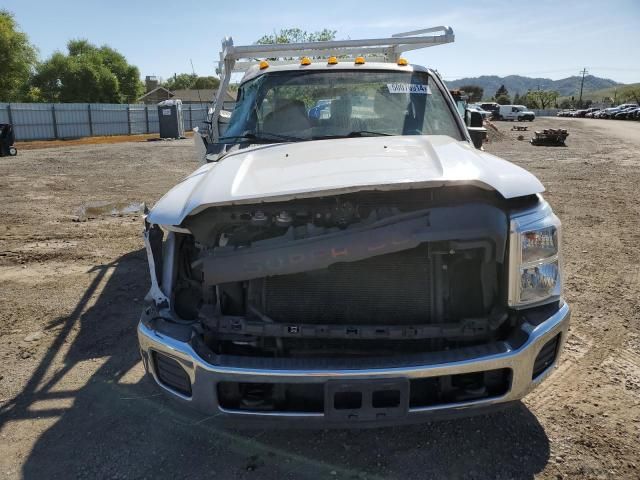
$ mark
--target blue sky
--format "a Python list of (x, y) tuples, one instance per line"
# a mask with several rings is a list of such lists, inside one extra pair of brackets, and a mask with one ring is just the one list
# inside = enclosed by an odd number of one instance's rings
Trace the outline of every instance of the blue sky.
[(228, 2), (201, 0), (194, 2), (158, 0), (2, 0), (0, 7), (12, 11), (21, 26), (45, 58), (56, 50), (64, 50), (68, 38), (86, 38), (96, 44), (110, 44), (140, 68), (142, 75), (156, 75), (166, 78), (174, 73), (191, 72), (190, 58), (198, 75), (213, 74), (222, 37), (232, 35), (236, 44), (252, 43), (263, 34), (288, 27), (298, 27), (312, 32), (326, 27), (337, 30), (337, 38), (361, 38), (387, 36), (393, 33), (438, 25), (451, 25), (456, 35), (456, 43), (406, 54), (409, 61), (438, 69), (447, 80), (485, 74), (507, 75), (512, 74), (558, 79), (577, 74), (585, 66), (592, 74), (626, 83), (640, 81), (640, 0), (582, 1), (535, 0), (527, 1), (428, 1), (424, 0), (382, 1), (319, 0), (311, 2), (278, 0), (260, 1), (251, 0)]

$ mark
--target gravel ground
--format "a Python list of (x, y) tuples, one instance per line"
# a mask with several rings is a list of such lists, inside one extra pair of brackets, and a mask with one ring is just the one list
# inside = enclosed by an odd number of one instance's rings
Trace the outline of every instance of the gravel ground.
[(575, 119), (539, 119), (529, 128), (558, 127), (570, 129), (567, 147), (533, 147), (509, 130), (511, 123), (496, 123), (504, 135), (485, 149), (521, 165), (540, 177), (548, 189), (547, 198), (563, 221), (566, 296), (573, 308), (571, 335), (556, 374), (514, 408), (487, 416), (408, 427), (345, 431), (265, 430), (238, 431), (222, 428), (208, 418), (176, 408), (144, 377), (136, 346), (135, 327), (149, 280), (141, 240), (140, 203), (152, 204), (181, 177), (196, 167), (188, 141), (59, 147), (21, 152), (19, 156), (0, 160), (0, 478), (269, 478), (640, 478), (640, 262), (637, 191), (640, 184), (640, 123)]

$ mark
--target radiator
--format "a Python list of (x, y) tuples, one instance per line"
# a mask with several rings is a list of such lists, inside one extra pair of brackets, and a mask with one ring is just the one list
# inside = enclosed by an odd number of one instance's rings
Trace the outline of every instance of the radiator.
[(247, 302), (277, 322), (328, 324), (361, 324), (376, 325), (428, 323), (431, 315), (431, 266), (425, 245), (397, 253), (383, 255), (356, 262), (334, 264), (326, 269), (296, 274), (270, 277), (249, 281)]

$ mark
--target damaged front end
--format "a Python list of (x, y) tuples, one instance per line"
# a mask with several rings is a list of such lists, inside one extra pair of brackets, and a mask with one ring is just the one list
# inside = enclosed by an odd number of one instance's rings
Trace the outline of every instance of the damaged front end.
[[(510, 212), (537, 208), (540, 201), (536, 195), (506, 201), (497, 192), (466, 186), (384, 192), (368, 191), (286, 201), (210, 207), (185, 218), (180, 227), (167, 227), (166, 239), (159, 225), (146, 224), (145, 237), (152, 284), (139, 332), (145, 364), (162, 387), (206, 412), (221, 411), (228, 415), (316, 417), (330, 423), (351, 419), (377, 422), (398, 421), (414, 413), (515, 400), (531, 388), (532, 376), (516, 382), (513, 354), (533, 340), (524, 327), (549, 318), (548, 305), (522, 313), (508, 307)], [(562, 311), (553, 332), (566, 327), (567, 311)], [(541, 346), (526, 355), (529, 370)]]

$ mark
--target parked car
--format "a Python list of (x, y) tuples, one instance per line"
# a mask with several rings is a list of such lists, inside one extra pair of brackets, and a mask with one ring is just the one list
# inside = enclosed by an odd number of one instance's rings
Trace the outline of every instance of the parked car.
[(598, 118), (606, 119), (611, 118), (611, 115), (613, 115), (619, 111), (621, 110), (617, 107), (610, 107), (600, 111)]
[(489, 102), (485, 103), (482, 103), (478, 104), (483, 110), (488, 111), (492, 113), (498, 111), (500, 106), (500, 104), (493, 102)]
[(638, 105), (634, 104), (623, 104), (616, 107), (612, 107), (605, 110), (606, 114), (601, 118), (607, 118), (611, 119), (615, 118), (616, 115), (626, 109), (631, 108), (638, 107)]
[(480, 103), (479, 106), (484, 110), (490, 112), (490, 114), (489, 118), (492, 120), (496, 120), (498, 119), (498, 115), (500, 104), (493, 102), (486, 102), (484, 103)]
[(586, 115), (592, 112), (599, 110), (599, 108), (593, 107), (592, 108), (576, 110), (573, 116), (576, 117), (580, 118), (582, 117), (586, 117)]
[[(468, 110), (462, 119), (438, 72), (391, 56), (387, 62), (367, 62), (365, 58), (331, 57), (335, 51), (366, 47), (372, 54), (389, 52), (389, 45), (419, 47), (420, 35), (373, 40), (323, 42), (328, 48), (319, 52), (317, 43), (235, 46), (225, 39), (220, 64), (221, 82), (224, 86), (234, 71), (234, 61), (246, 72), (239, 85), (238, 102), (223, 137), (216, 131), (219, 106), (214, 107), (208, 131), (193, 135), (203, 165), (161, 198), (145, 218), (144, 240), (152, 284), (137, 328), (140, 350), (148, 375), (167, 395), (218, 420), (297, 423), (306, 427), (380, 425), (424, 421), (436, 415), (469, 414), (518, 400), (544, 381), (554, 369), (568, 334), (570, 310), (562, 297), (560, 222), (542, 196), (544, 187), (534, 175), (514, 164), (482, 151), (474, 139), (482, 130), (481, 114)], [(331, 98), (330, 116), (313, 126), (307, 107)], [(454, 41), (451, 27), (438, 27), (438, 35), (425, 39), (424, 47)], [(314, 55), (297, 63), (271, 64), (254, 58), (293, 57), (293, 53)], [(352, 96), (371, 99), (367, 112), (352, 109)], [(267, 115), (261, 115), (264, 99), (273, 99)]]
[(598, 108), (590, 108), (585, 115), (586, 118), (594, 118), (594, 115), (601, 110)]
[(535, 113), (523, 105), (500, 105), (498, 113), (498, 119), (501, 120), (534, 121), (535, 117)]
[(559, 111), (557, 114), (557, 116), (562, 117), (572, 117), (575, 112), (575, 110), (573, 109), (566, 109)]
[(473, 104), (467, 105), (467, 109), (478, 112), (480, 114), (481, 114), (483, 119), (487, 119), (491, 117), (492, 113), (492, 112), (484, 110), (479, 105)]
[(623, 120), (628, 118), (628, 114), (633, 111), (634, 111), (639, 107), (636, 105), (628, 107), (622, 109), (614, 114), (612, 118), (619, 120)]

